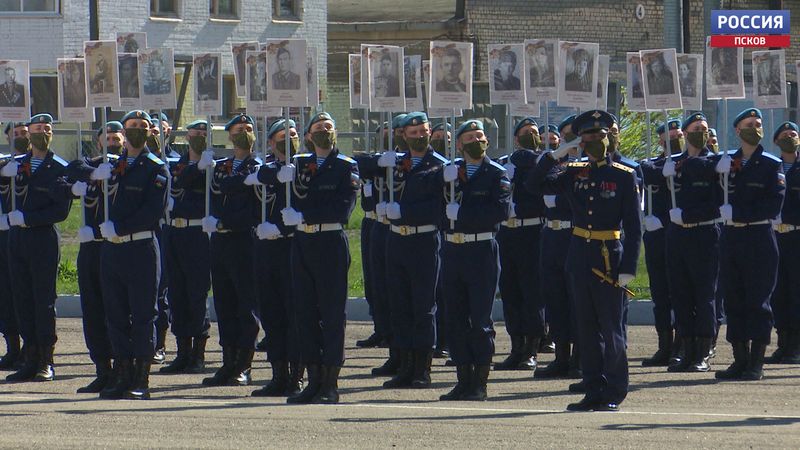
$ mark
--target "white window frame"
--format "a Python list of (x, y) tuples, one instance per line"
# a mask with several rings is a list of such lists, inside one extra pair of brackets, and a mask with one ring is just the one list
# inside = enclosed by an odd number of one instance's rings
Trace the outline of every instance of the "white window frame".
[(280, 16), (280, 4), (281, 0), (273, 0), (273, 12), (272, 16), (273, 20), (284, 21), (291, 21), (295, 22), (302, 21), (303, 5), (302, 0), (292, 0), (294, 3), (294, 8), (295, 10), (293, 16)]
[(239, 20), (241, 17), (241, 0), (232, 0), (233, 4), (235, 10), (233, 15), (219, 14), (219, 0), (209, 0), (209, 4), (210, 18), (217, 20)]
[(5, 16), (43, 16), (47, 17), (60, 16), (61, 14), (61, 0), (54, 0), (54, 6), (53, 11), (24, 11), (24, 7), (25, 3), (24, 0), (20, 0), (20, 11), (0, 11), (0, 17)]
[(160, 4), (161, 0), (151, 0), (149, 8), (149, 14), (151, 18), (160, 19), (179, 19), (181, 15), (181, 10), (182, 4), (181, 0), (175, 0), (175, 12), (164, 12), (156, 11), (153, 7), (153, 1), (157, 5), (156, 9), (160, 9)]

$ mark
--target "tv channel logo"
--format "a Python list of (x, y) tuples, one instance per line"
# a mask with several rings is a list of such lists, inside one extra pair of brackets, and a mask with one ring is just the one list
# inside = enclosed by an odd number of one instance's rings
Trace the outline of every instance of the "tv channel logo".
[(790, 44), (790, 12), (786, 10), (713, 10), (711, 14), (711, 29), (712, 35), (710, 41), (711, 47), (745, 47), (758, 48), (767, 47), (788, 48)]

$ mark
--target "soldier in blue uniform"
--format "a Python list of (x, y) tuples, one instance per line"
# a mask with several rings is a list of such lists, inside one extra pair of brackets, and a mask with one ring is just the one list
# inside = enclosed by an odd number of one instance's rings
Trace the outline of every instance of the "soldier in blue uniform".
[[(569, 145), (562, 145), (559, 149), (540, 159), (529, 176), (531, 185), (539, 184), (545, 194), (562, 194), (568, 198), (573, 214), (573, 235), (568, 251), (567, 272), (574, 291), (575, 306), (583, 377), (586, 393), (582, 401), (568, 405), (567, 409), (575, 411), (616, 411), (627, 395), (628, 385), (628, 367), (623, 322), (625, 285), (634, 279), (641, 237), (637, 183), (633, 169), (612, 161), (607, 152), (609, 145), (607, 134), (614, 122), (613, 116), (605, 111), (590, 110), (575, 118), (571, 128), (581, 136), (580, 144), (590, 161), (570, 163), (564, 171), (550, 172), (569, 151)], [(622, 230), (625, 234), (624, 244), (620, 239)]]
[(173, 333), (176, 337), (177, 355), (173, 361), (160, 369), (159, 373), (203, 373), (205, 359), (205, 347), (208, 339), (210, 325), (206, 303), (210, 282), (209, 235), (202, 230), (202, 219), (205, 215), (205, 200), (206, 178), (204, 172), (198, 169), (198, 163), (207, 146), (208, 123), (204, 120), (197, 120), (186, 126), (189, 151), (175, 164), (170, 167), (172, 179), (170, 221), (163, 234), (169, 238), (163, 243), (165, 266), (168, 277), (169, 299)]
[(515, 151), (509, 155), (504, 166), (511, 181), (512, 191), (508, 219), (502, 223), (496, 238), (500, 253), (501, 270), (499, 280), (499, 287), (503, 305), (506, 329), (511, 339), (510, 353), (506, 359), (494, 365), (495, 370), (536, 370), (539, 342), (545, 335), (544, 301), (541, 295), (539, 271), (540, 244), (545, 205), (540, 191), (525, 189), (526, 177), (540, 155), (541, 139), (536, 121), (531, 116), (519, 120), (514, 129)]
[[(296, 315), (292, 292), (291, 245), (296, 227), (284, 225), (281, 212), (286, 206), (286, 192), (292, 185), (280, 183), (275, 175), (286, 165), (286, 140), (288, 139), (292, 156), (297, 154), (300, 147), (299, 137), (293, 119), (288, 122), (289, 136), (286, 135), (286, 122), (280, 118), (269, 127), (268, 138), (272, 154), (266, 157), (266, 164), (245, 179), (245, 184), (254, 186), (259, 197), (265, 195), (262, 201), (266, 203), (266, 218), (256, 228), (254, 259), (257, 293), (260, 305), (260, 317), (266, 333), (266, 350), (268, 359), (272, 367), (272, 380), (263, 387), (253, 392), (252, 396), (291, 396), (299, 393), (302, 388), (303, 367), (301, 363)], [(262, 172), (269, 183), (263, 189), (258, 178)]]
[(776, 240), (770, 221), (780, 214), (785, 190), (785, 181), (780, 159), (767, 153), (759, 142), (763, 139), (762, 115), (759, 109), (752, 108), (742, 111), (732, 122), (742, 145), (731, 157), (726, 151), (717, 163), (717, 173), (729, 173), (729, 202), (720, 206), (720, 216), (725, 221), (720, 244), (720, 269), (724, 274), (725, 294), (724, 298), (727, 321), (727, 339), (733, 347), (734, 361), (728, 369), (716, 372), (716, 379), (760, 380), (763, 375), (763, 365), (766, 348), (770, 341), (773, 318), (770, 299), (775, 286), (778, 268), (778, 250)]
[(459, 127), (455, 136), (457, 148), (465, 157), (445, 167), (441, 180), (447, 183), (455, 182), (455, 197), (450, 196), (450, 185), (443, 185), (447, 198), (443, 260), (443, 291), (447, 309), (447, 324), (449, 351), (457, 369), (457, 383), (450, 392), (441, 396), (439, 400), (466, 400), (481, 401), (487, 399), (487, 384), (494, 347), (495, 333), (491, 316), (492, 307), (497, 290), (500, 270), (499, 251), (495, 236), (501, 222), (508, 218), (511, 195), (511, 183), (504, 168), (487, 157), (486, 153), (489, 143), (481, 121), (468, 120)]
[(259, 180), (268, 185), (273, 184), (275, 178), (282, 182), (292, 182), (293, 204), (281, 211), (284, 225), (297, 227), (291, 249), (292, 273), (292, 288), (298, 327), (301, 358), (308, 370), (308, 383), (301, 393), (287, 398), (287, 403), (339, 403), (338, 376), (344, 361), (344, 345), (345, 313), (347, 294), (347, 276), (350, 260), (347, 238), (343, 230), (354, 208), (360, 180), (356, 161), (342, 154), (336, 146), (336, 124), (328, 113), (320, 112), (311, 117), (309, 130), (316, 152), (296, 155), (293, 163), (261, 175)]
[(449, 123), (445, 122), (440, 122), (432, 127), (431, 132), (431, 146), (439, 155), (444, 156), (448, 154), (451, 143), (453, 126)]
[(67, 163), (50, 150), (50, 144), (53, 136), (52, 117), (46, 113), (34, 115), (28, 124), (30, 143), (30, 151), (9, 161), (0, 171), (3, 185), (9, 185), (11, 176), (16, 178), (16, 208), (8, 213), (8, 222), (10, 226), (8, 248), (13, 299), (20, 332), (27, 346), (25, 365), (18, 371), (6, 377), (7, 381), (50, 381), (54, 379), (53, 356), (56, 340), (55, 302), (57, 297), (55, 289), (59, 257), (59, 234), (54, 224), (66, 220), (71, 204), (70, 200), (51, 194), (64, 184), (64, 173)]
[[(0, 202), (2, 206), (2, 211), (0, 217), (0, 330), (3, 334), (6, 344), (6, 354), (0, 357), (0, 370), (9, 370), (21, 367), (23, 361), (21, 356), (25, 352), (21, 352), (19, 329), (15, 312), (11, 286), (8, 247), (8, 235), (9, 227), (7, 213), (11, 211), (10, 185), (0, 185)], [(14, 148), (10, 150), (10, 154), (16, 156), (27, 154), (30, 144), (27, 124), (23, 122), (10, 122), (6, 124), (4, 132), (8, 140), (10, 148), (13, 140)]]
[(139, 109), (126, 114), (120, 121), (124, 127), (125, 142), (123, 151), (119, 158), (108, 163), (82, 162), (71, 166), (72, 178), (85, 182), (92, 180), (108, 180), (109, 202), (108, 220), (99, 225), (100, 234), (107, 240), (103, 244), (100, 261), (102, 289), (108, 329), (114, 355), (116, 381), (99, 393), (101, 398), (149, 399), (150, 395), (149, 386), (149, 372), (155, 348), (155, 322), (157, 315), (156, 298), (161, 269), (158, 245), (155, 236), (166, 207), (167, 169), (163, 162), (145, 148), (150, 126), (149, 115)]
[(681, 339), (674, 336), (673, 309), (667, 272), (666, 229), (670, 222), (669, 212), (671, 208), (669, 187), (661, 172), (667, 158), (666, 151), (666, 139), (670, 139), (670, 148), (673, 155), (681, 152), (685, 141), (679, 119), (671, 119), (658, 127), (659, 144), (664, 150), (661, 154), (642, 163), (645, 209), (643, 242), (645, 249), (645, 261), (650, 280), (650, 289), (655, 320), (655, 327), (658, 337), (658, 349), (654, 355), (641, 361), (644, 367), (659, 366), (669, 366), (673, 357), (672, 365), (676, 365), (682, 362), (679, 351)]
[(260, 162), (251, 151), (256, 140), (253, 128), (254, 122), (251, 117), (242, 114), (233, 118), (226, 124), (225, 128), (234, 147), (232, 156), (215, 162), (212, 149), (204, 151), (196, 167), (202, 171), (213, 168), (213, 176), (210, 215), (202, 218), (202, 230), (210, 235), (211, 278), (221, 346), (223, 350), (223, 364), (212, 377), (205, 378), (202, 382), (205, 386), (247, 385), (251, 383), (251, 368), (258, 331), (258, 303), (256, 299), (253, 265), (252, 229), (257, 223), (257, 198), (253, 189), (244, 184), (244, 180)]
[(786, 193), (780, 215), (773, 220), (773, 228), (776, 234), (779, 251), (779, 261), (777, 283), (771, 299), (771, 306), (774, 312), (778, 340), (776, 350), (764, 362), (772, 364), (800, 364), (800, 281), (797, 275), (800, 271), (797, 255), (800, 250), (800, 190), (800, 165), (797, 157), (800, 144), (798, 124), (791, 122), (785, 122), (777, 127), (773, 135), (773, 142), (780, 148), (783, 170), (786, 180)]
[[(705, 372), (710, 369), (709, 358), (716, 332), (715, 295), (719, 265), (719, 229), (717, 225), (721, 201), (717, 174), (715, 170), (716, 161), (709, 157), (713, 154), (706, 149), (708, 134), (708, 123), (703, 113), (693, 113), (683, 123), (681, 129), (686, 135), (686, 150), (663, 163), (662, 175), (665, 179), (672, 178), (675, 186), (676, 204), (669, 212), (670, 223), (667, 228), (666, 243), (667, 271), (671, 301), (676, 317), (677, 334), (681, 337), (685, 354), (682, 361), (669, 367), (668, 371)], [(666, 189), (666, 180), (660, 189)], [(678, 146), (675, 153), (680, 151)]]
[[(434, 358), (448, 358), (449, 354), (447, 342), (446, 321), (446, 307), (443, 296), (442, 289), (442, 270), (440, 269), (438, 274), (436, 296), (436, 333), (437, 339), (436, 346), (434, 350)], [(450, 123), (445, 122), (441, 122), (431, 128), (431, 146), (437, 154), (446, 158), (448, 154), (451, 144), (453, 127)], [(440, 228), (440, 241), (444, 242), (444, 233)], [(441, 262), (444, 245), (442, 245), (439, 252)], [(449, 359), (447, 363), (453, 363)]]

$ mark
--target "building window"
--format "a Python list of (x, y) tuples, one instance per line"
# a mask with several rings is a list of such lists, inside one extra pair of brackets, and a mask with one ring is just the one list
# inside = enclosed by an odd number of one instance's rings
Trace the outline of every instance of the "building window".
[(179, 0), (150, 0), (150, 17), (155, 17), (178, 18)]
[(217, 19), (238, 19), (239, 15), (238, 0), (210, 0), (210, 17)]
[(273, 17), (277, 19), (288, 20), (301, 20), (302, 5), (300, 0), (273, 0)]
[(21, 14), (44, 15), (60, 14), (60, 1), (56, 0), (0, 0), (0, 14)]

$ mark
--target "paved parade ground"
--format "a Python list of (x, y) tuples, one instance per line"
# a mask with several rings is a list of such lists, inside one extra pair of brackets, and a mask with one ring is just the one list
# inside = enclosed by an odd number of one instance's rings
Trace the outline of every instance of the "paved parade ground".
[[(383, 380), (368, 376), (369, 369), (381, 363), (386, 349), (355, 349), (353, 343), (372, 331), (365, 322), (350, 322), (347, 331), (347, 361), (339, 382), (343, 404), (332, 406), (286, 406), (283, 400), (247, 397), (254, 387), (209, 388), (198, 386), (203, 375), (152, 375), (153, 401), (100, 401), (94, 395), (73, 393), (93, 378), (93, 367), (86, 354), (79, 319), (60, 319), (56, 359), (57, 382), (47, 383), (0, 384), (0, 448), (73, 447), (161, 448), (370, 447), (526, 447), (530, 448), (601, 447), (721, 448), (770, 447), (797, 448), (800, 442), (800, 366), (765, 366), (765, 379), (759, 382), (716, 382), (711, 374), (667, 374), (663, 368), (641, 368), (640, 359), (655, 352), (657, 338), (651, 326), (630, 327), (631, 391), (620, 413), (565, 413), (564, 406), (581, 398), (565, 389), (571, 380), (533, 381), (528, 372), (491, 372), (489, 383), (489, 402), (437, 402), (438, 396), (450, 389), (455, 380), (454, 368), (444, 367), (444, 360), (434, 360), (432, 390), (386, 390), (379, 387)], [(261, 353), (254, 364), (253, 379), (261, 386), (270, 375)], [(221, 353), (214, 334), (209, 342), (209, 372), (218, 367)], [(723, 343), (713, 364), (717, 369), (731, 362), (730, 347)], [(498, 324), (498, 360), (508, 351), (509, 341), (502, 324)], [(539, 361), (549, 362), (553, 355), (543, 355)], [(175, 350), (170, 337), (169, 350)]]

